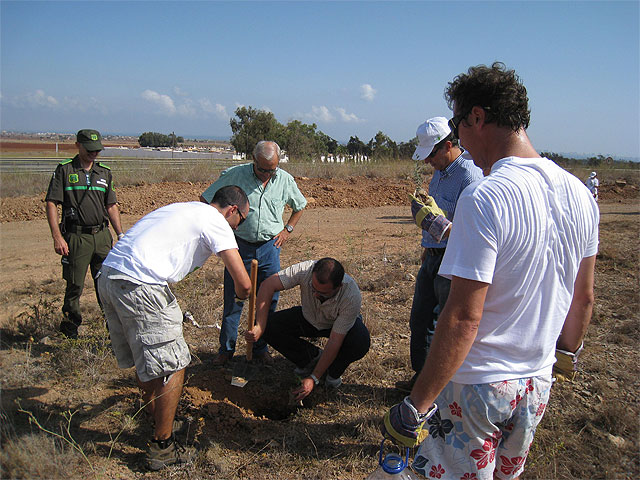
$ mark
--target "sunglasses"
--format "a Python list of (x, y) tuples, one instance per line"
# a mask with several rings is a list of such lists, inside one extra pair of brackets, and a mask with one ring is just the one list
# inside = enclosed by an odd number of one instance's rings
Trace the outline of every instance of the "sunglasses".
[(466, 113), (462, 114), (456, 115), (448, 121), (448, 125), (456, 138), (459, 138), (459, 130), (458, 132), (460, 122), (465, 118), (471, 113), (471, 109), (469, 109)]
[(240, 221), (239, 221), (237, 226), (240, 226), (246, 219), (246, 218), (242, 213), (237, 205), (235, 205), (237, 209), (237, 212), (240, 218)]
[(258, 165), (258, 164), (254, 162), (254, 165), (255, 167), (259, 172), (267, 174), (272, 175), (276, 173), (278, 169), (278, 167), (277, 167), (273, 169), (266, 169), (259, 166)]

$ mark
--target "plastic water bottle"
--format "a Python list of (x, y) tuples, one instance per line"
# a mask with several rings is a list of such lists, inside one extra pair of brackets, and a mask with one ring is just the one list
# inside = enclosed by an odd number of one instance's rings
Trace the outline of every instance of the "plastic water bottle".
[(409, 448), (406, 448), (405, 459), (403, 460), (402, 456), (394, 453), (390, 453), (383, 457), (384, 444), (385, 440), (383, 438), (380, 447), (378, 462), (379, 464), (378, 468), (369, 475), (365, 480), (382, 480), (386, 479), (397, 480), (418, 480), (418, 477), (411, 470), (407, 468), (409, 459)]

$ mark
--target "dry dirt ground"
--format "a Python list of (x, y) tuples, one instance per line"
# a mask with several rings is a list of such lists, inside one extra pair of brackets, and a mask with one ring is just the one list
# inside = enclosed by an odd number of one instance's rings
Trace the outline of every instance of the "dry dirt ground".
[[(311, 204), (282, 253), (282, 265), (329, 255), (340, 259), (363, 290), (363, 317), (372, 334), (372, 348), (365, 358), (348, 369), (338, 392), (317, 388), (301, 407), (290, 404), (288, 393), (297, 381), (289, 362), (276, 353), (274, 367), (255, 366), (255, 375), (244, 389), (230, 386), (232, 368), (213, 368), (210, 363), (217, 349), (222, 297), (222, 265), (216, 258), (173, 288), (183, 309), (191, 311), (201, 328), (185, 323), (185, 337), (194, 356), (179, 411), (190, 420), (188, 442), (199, 449), (195, 463), (158, 473), (145, 472), (142, 463), (144, 447), (151, 430), (137, 407), (139, 395), (130, 371), (118, 371), (108, 345), (90, 281), (81, 300), (86, 316), (79, 341), (61, 340), (55, 333), (64, 286), (60, 276), (59, 258), (53, 251), (41, 196), (0, 199), (0, 295), (4, 308), (0, 311), (2, 384), (2, 478), (79, 478), (362, 479), (374, 468), (380, 437), (376, 426), (384, 411), (403, 397), (393, 389), (395, 381), (410, 377), (408, 321), (419, 254), (419, 232), (409, 217), (406, 198), (412, 186), (408, 180), (356, 178), (327, 180), (300, 178), (296, 180)], [(636, 186), (628, 185), (623, 190), (605, 186), (601, 190), (601, 244), (596, 277), (596, 305), (576, 383), (555, 385), (548, 410), (538, 431), (523, 478), (639, 478), (638, 329), (638, 265), (640, 210)], [(118, 190), (125, 229), (150, 210), (175, 201), (196, 200), (206, 184), (171, 183), (124, 187)], [(279, 306), (284, 309), (299, 302), (298, 292), (283, 293)], [(244, 363), (238, 354), (232, 363), (236, 367)], [(241, 339), (238, 352), (245, 350)]]

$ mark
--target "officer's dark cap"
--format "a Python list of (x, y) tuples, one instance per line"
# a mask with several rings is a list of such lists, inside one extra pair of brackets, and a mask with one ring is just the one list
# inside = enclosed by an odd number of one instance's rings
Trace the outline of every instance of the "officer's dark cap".
[(77, 132), (77, 142), (83, 145), (86, 150), (91, 151), (102, 150), (103, 148), (101, 141), (101, 137), (100, 133), (96, 130), (90, 129), (83, 129)]

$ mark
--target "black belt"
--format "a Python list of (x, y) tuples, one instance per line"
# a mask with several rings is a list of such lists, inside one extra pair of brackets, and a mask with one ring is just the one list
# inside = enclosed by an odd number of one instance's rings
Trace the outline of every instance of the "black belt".
[(425, 248), (427, 255), (434, 256), (440, 256), (444, 255), (446, 248), (433, 248), (427, 247)]
[(73, 225), (65, 227), (66, 232), (71, 233), (93, 234), (97, 234), (105, 228), (105, 224), (101, 224), (103, 225), (89, 226)]
[(265, 244), (271, 240), (262, 241), (258, 242), (249, 242), (241, 238), (236, 236), (236, 240), (239, 242), (252, 247), (259, 247)]

